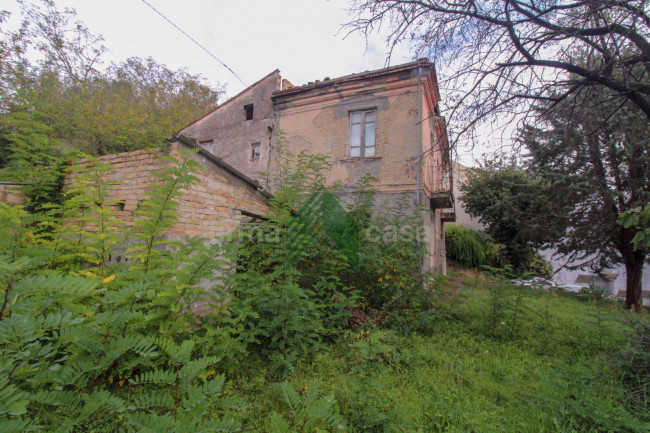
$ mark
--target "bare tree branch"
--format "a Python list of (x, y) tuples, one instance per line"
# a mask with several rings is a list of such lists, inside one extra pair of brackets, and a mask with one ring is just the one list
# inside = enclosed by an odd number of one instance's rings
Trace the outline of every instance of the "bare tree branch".
[(535, 101), (551, 101), (564, 98), (583, 87), (597, 86), (608, 89), (624, 100), (629, 101), (650, 120), (650, 0), (583, 0), (579, 1), (557, 0), (351, 0), (352, 20), (344, 27), (350, 32), (358, 31), (367, 35), (382, 25), (390, 29), (388, 44), (389, 51), (402, 40), (415, 43), (417, 57), (428, 56), (438, 65), (441, 87), (445, 88), (446, 105), (450, 125), (464, 124), (452, 138), (453, 142), (473, 136), (472, 127), (489, 118), (510, 116), (513, 121), (521, 114), (530, 113)]

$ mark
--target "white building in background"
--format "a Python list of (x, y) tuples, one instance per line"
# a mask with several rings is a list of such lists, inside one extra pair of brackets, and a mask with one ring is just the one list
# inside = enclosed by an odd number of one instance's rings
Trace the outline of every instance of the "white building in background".
[(457, 162), (453, 162), (452, 168), (454, 181), (453, 186), (453, 192), (455, 199), (455, 209), (456, 219), (455, 223), (461, 225), (465, 225), (475, 230), (480, 231), (484, 230), (485, 226), (476, 219), (471, 217), (465, 210), (462, 202), (460, 198), (462, 197), (461, 186), (467, 179), (467, 174), (470, 169)]
[[(582, 270), (569, 270), (563, 267), (566, 261), (552, 258), (554, 250), (545, 250), (540, 252), (545, 258), (551, 262), (553, 268), (556, 272), (553, 278), (558, 284), (577, 284), (585, 287), (589, 284), (582, 282), (578, 282), (585, 280), (579, 279), (580, 275), (595, 273), (589, 268)], [(616, 276), (608, 287), (612, 294), (624, 297), (626, 286), (626, 274), (624, 265), (621, 264), (613, 268), (605, 269), (601, 270), (600, 274), (611, 275), (616, 274)], [(642, 280), (643, 300), (643, 305), (650, 305), (650, 294), (646, 292), (650, 290), (650, 265), (646, 264), (644, 268)], [(602, 286), (603, 284), (596, 282), (594, 283)]]

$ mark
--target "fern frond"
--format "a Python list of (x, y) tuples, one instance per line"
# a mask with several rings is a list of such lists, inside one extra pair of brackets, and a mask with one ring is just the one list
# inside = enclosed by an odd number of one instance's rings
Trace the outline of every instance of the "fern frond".
[(134, 398), (131, 405), (139, 410), (159, 409), (169, 410), (173, 409), (175, 403), (173, 397), (167, 393), (152, 392), (140, 395)]
[(160, 415), (139, 411), (137, 412), (127, 414), (127, 422), (129, 429), (127, 431), (135, 433), (158, 433), (173, 432), (174, 420), (170, 414)]
[(301, 397), (295, 389), (289, 383), (285, 382), (280, 385), (280, 386), (285, 401), (289, 407), (290, 411), (294, 413), (299, 412), (304, 407), (304, 403)]
[(208, 366), (216, 364), (219, 360), (219, 358), (215, 356), (208, 357), (204, 357), (187, 362), (180, 370), (179, 373), (181, 379), (192, 379), (196, 378), (197, 374), (202, 371), (206, 370)]
[(50, 390), (39, 390), (33, 396), (33, 401), (44, 405), (55, 406), (75, 406), (80, 399), (80, 395), (71, 391), (57, 390), (56, 391)]
[(176, 380), (176, 375), (173, 371), (157, 370), (148, 371), (140, 374), (129, 380), (130, 383), (135, 385), (144, 384), (161, 384), (170, 385), (175, 384)]
[(36, 430), (39, 426), (33, 425), (31, 419), (17, 418), (0, 418), (0, 431), (4, 433), (23, 433), (32, 430)]

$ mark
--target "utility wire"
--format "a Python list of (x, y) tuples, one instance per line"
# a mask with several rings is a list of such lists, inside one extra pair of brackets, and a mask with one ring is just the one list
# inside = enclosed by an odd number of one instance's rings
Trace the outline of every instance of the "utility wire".
[(179, 27), (149, 3), (145, 0), (141, 1), (153, 10), (174, 27), (193, 42), (218, 62), (235, 76), (243, 85), (248, 87), (248, 84), (244, 81), (242, 77), (237, 74), (234, 70), (229, 67), (219, 59), (211, 52), (202, 45)]

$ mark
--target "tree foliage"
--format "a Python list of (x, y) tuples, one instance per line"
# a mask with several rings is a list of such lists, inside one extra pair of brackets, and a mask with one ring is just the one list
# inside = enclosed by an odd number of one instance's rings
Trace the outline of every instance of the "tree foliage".
[[(145, 59), (133, 58), (102, 68), (106, 49), (101, 36), (93, 34), (83, 23), (79, 22), (73, 9), (59, 10), (52, 0), (42, 0), (38, 2), (21, 2), (21, 8), (24, 21), (20, 29), (12, 31), (3, 27), (0, 42), (0, 97), (0, 116), (18, 112), (36, 112), (37, 120), (52, 128), (52, 136), (60, 140), (64, 146), (77, 148), (91, 154), (99, 155), (158, 145), (172, 133), (215, 106), (223, 90), (220, 86), (213, 87), (202, 77), (184, 69), (172, 70), (150, 58)], [(0, 22), (7, 19), (7, 13), (0, 15)]]
[(633, 225), (623, 226), (619, 221), (623, 212), (643, 206), (650, 201), (650, 130), (646, 116), (639, 112), (636, 106), (616, 93), (592, 87), (573, 94), (559, 104), (539, 107), (541, 121), (535, 125), (527, 125), (521, 133), (521, 140), (528, 152), (527, 164), (530, 172), (544, 180), (536, 199), (562, 212), (540, 213), (534, 221), (561, 229), (562, 236), (556, 244), (559, 253), (599, 270), (621, 263), (625, 265), (627, 278), (626, 307), (639, 310), (641, 303), (641, 280), (643, 268), (648, 252), (647, 248), (635, 248), (633, 241), (642, 228)]
[(511, 161), (498, 159), (485, 161), (482, 167), (469, 171), (467, 181), (461, 186), (463, 206), (470, 215), (476, 218), (487, 227), (486, 232), (493, 237), (496, 243), (503, 245), (502, 255), (505, 263), (512, 265), (515, 272), (519, 274), (529, 271), (537, 256), (536, 248), (559, 237), (559, 229), (534, 218), (538, 215), (552, 213), (554, 208), (549, 208), (549, 203), (540, 199), (539, 192), (542, 182)]
[(479, 267), (484, 266), (497, 267), (501, 267), (503, 264), (499, 255), (499, 249), (488, 235), (476, 231), (466, 226), (454, 224), (445, 225), (445, 236), (446, 254), (447, 258), (454, 260), (468, 267)]
[(635, 249), (644, 248), (650, 249), (650, 204), (646, 204), (644, 208), (637, 207), (628, 211), (624, 211), (621, 217), (620, 223), (625, 229), (635, 226), (639, 229), (632, 240)]
[[(540, 119), (536, 124), (528, 124), (520, 132), (520, 142), (525, 153), (522, 167), (495, 162), (473, 172), (463, 187), (465, 207), (471, 215), (478, 216), (498, 242), (512, 242), (523, 247), (538, 246), (553, 247), (570, 268), (589, 267), (599, 272), (621, 263), (625, 264), (627, 277), (626, 306), (639, 310), (641, 303), (641, 277), (648, 250), (640, 241), (645, 230), (638, 218), (628, 216), (621, 226), (621, 215), (633, 215), (627, 210), (640, 209), (649, 201), (650, 135), (646, 118), (632, 103), (624, 101), (617, 95), (593, 87), (569, 95), (562, 103), (539, 105)], [(521, 256), (521, 251), (513, 250), (514, 257)]]

